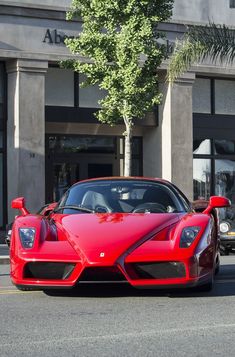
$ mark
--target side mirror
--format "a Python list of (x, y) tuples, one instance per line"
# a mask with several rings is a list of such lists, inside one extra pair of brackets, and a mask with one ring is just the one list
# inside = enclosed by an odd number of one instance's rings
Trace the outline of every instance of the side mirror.
[(19, 209), (21, 212), (23, 216), (28, 215), (29, 213), (29, 212), (25, 207), (25, 201), (24, 197), (20, 197), (18, 198), (17, 198), (13, 200), (12, 199), (11, 207), (14, 209)]
[(211, 196), (209, 200), (209, 204), (205, 210), (202, 212), (205, 214), (210, 214), (213, 209), (216, 208), (228, 207), (231, 206), (231, 203), (229, 199), (225, 197), (221, 196)]

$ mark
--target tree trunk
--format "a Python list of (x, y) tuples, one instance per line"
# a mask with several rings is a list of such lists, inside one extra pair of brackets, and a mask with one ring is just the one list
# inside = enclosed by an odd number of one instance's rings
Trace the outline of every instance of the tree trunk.
[(132, 120), (127, 118), (124, 118), (125, 126), (126, 124), (125, 139), (125, 144), (124, 163), (124, 177), (131, 176), (132, 158), (132, 137), (133, 127)]

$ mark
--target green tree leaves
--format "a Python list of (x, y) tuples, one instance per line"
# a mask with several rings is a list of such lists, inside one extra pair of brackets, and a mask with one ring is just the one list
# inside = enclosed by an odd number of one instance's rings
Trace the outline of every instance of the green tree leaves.
[[(72, 53), (86, 59), (87, 61), (75, 59), (63, 64), (87, 76), (86, 85), (98, 84), (101, 89), (105, 89), (107, 93), (106, 97), (100, 101), (101, 108), (97, 113), (97, 118), (103, 123), (113, 125), (122, 121), (126, 126), (126, 133), (131, 137), (134, 117), (143, 118), (147, 111), (151, 110), (155, 104), (160, 103), (160, 96), (158, 92), (156, 70), (165, 57), (165, 48), (157, 44), (157, 38), (164, 36), (156, 30), (159, 21), (166, 21), (171, 15), (173, 0), (73, 0), (67, 18), (71, 20), (80, 16), (83, 22), (82, 31), (78, 39), (66, 39), (66, 44)], [(125, 157), (126, 161), (131, 159)]]

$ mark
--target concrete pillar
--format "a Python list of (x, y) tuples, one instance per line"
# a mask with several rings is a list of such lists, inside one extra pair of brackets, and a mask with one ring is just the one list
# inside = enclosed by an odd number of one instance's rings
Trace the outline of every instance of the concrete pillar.
[(16, 197), (24, 196), (26, 200), (26, 206), (30, 211), (35, 212), (45, 203), (45, 103), (45, 76), (48, 66), (48, 62), (35, 60), (12, 60), (7, 63), (8, 83), (8, 113), (7, 136), (8, 167), (7, 171), (8, 181), (8, 205), (9, 209), (8, 216), (10, 222), (16, 213), (16, 212), (10, 209), (11, 200)]
[(162, 178), (169, 180), (175, 184), (185, 193), (188, 198), (192, 200), (193, 196), (193, 131), (192, 108), (192, 87), (195, 77), (194, 73), (187, 73), (180, 78), (171, 86), (165, 82), (161, 82), (161, 90), (163, 94), (163, 101), (160, 107), (160, 126), (162, 150), (161, 152), (162, 170)]

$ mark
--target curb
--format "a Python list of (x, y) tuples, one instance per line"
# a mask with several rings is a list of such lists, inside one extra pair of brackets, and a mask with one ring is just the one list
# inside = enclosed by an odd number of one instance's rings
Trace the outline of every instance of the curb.
[(10, 264), (10, 260), (9, 256), (0, 256), (0, 265), (9, 264)]
[(9, 264), (10, 262), (9, 251), (9, 247), (5, 244), (0, 244), (0, 265), (5, 264)]

